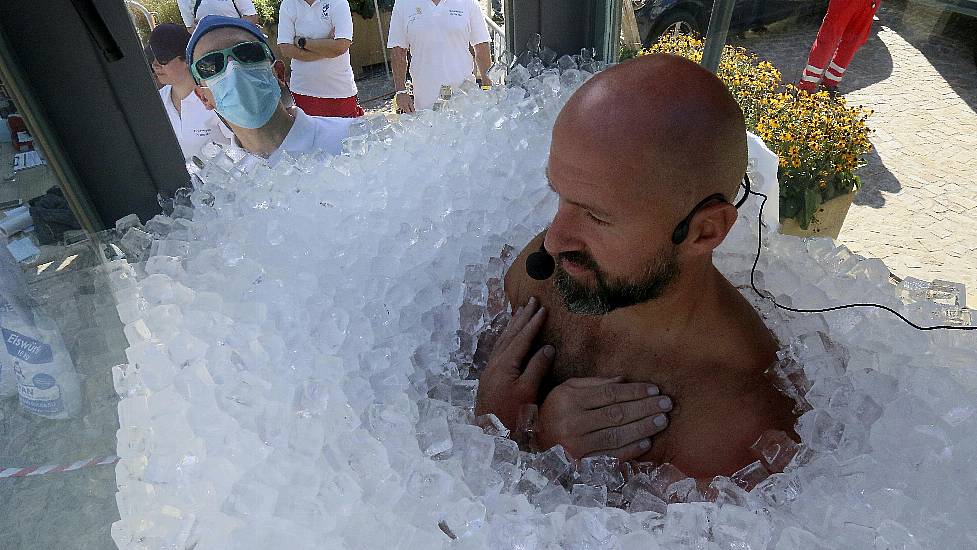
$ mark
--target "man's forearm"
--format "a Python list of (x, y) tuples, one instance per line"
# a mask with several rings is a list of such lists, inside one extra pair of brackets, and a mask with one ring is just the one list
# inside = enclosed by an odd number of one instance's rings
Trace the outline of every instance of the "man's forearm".
[(395, 47), (391, 49), (391, 68), (395, 91), (401, 91), (406, 89), (406, 78), (408, 65), (407, 60), (407, 51), (405, 48)]
[(339, 57), (348, 51), (352, 43), (349, 39), (337, 39), (323, 38), (321, 39), (307, 39), (305, 45), (305, 49), (316, 55), (318, 59)]
[(292, 59), (295, 59), (303, 61), (314, 61), (320, 59), (322, 57), (310, 51), (301, 49), (292, 44), (279, 44), (283, 55)]
[(475, 55), (475, 61), (479, 77), (486, 77), (488, 71), (492, 64), (489, 41), (474, 45)]

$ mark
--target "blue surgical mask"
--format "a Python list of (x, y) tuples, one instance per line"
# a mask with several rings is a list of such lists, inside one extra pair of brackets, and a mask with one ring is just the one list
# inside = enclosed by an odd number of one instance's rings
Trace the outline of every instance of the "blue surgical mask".
[(213, 92), (216, 111), (229, 122), (243, 128), (260, 128), (269, 121), (279, 105), (281, 94), (279, 83), (272, 70), (270, 64), (264, 64), (241, 66), (234, 60), (228, 60), (228, 65), (224, 72), (205, 83)]

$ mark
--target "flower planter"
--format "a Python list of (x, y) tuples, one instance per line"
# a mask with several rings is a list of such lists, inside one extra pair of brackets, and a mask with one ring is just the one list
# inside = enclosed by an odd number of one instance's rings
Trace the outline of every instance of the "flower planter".
[(852, 192), (832, 198), (821, 205), (807, 229), (802, 229), (795, 219), (788, 218), (781, 221), (780, 230), (781, 234), (803, 237), (819, 236), (837, 239), (846, 216), (849, 210), (856, 192)]

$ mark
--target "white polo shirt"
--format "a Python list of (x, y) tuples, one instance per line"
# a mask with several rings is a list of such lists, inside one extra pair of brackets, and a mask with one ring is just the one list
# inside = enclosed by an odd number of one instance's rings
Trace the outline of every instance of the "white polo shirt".
[(247, 16), (258, 15), (252, 0), (200, 0), (200, 4), (194, 17), (194, 8), (197, 0), (178, 0), (178, 5), (181, 15), (186, 27), (190, 27), (207, 15), (219, 15), (237, 18)]
[(306, 115), (299, 107), (294, 107), (295, 121), (279, 148), (268, 157), (267, 161), (270, 166), (277, 164), (285, 151), (293, 156), (318, 151), (322, 151), (335, 155), (342, 152), (342, 140), (349, 135), (349, 126), (359, 120), (355, 118), (323, 117), (317, 117)]
[[(353, 40), (353, 24), (348, 0), (317, 0), (311, 5), (304, 0), (282, 0), (279, 16), (278, 44), (293, 44), (298, 36), (312, 39), (331, 38)], [(290, 90), (298, 94), (322, 98), (347, 98), (358, 94), (350, 61), (350, 55), (348, 51), (339, 56), (311, 61), (291, 60)]]
[(489, 33), (480, 8), (475, 0), (442, 0), (436, 5), (430, 0), (396, 0), (391, 18), (387, 47), (400, 47), (410, 50), (410, 72), (413, 85), (415, 109), (430, 109), (437, 99), (442, 85), (459, 86), (467, 79), (473, 79), (474, 62), (468, 46), (490, 41)]
[(203, 146), (210, 142), (226, 145), (233, 142), (233, 132), (223, 124), (213, 110), (208, 110), (193, 92), (180, 101), (180, 111), (177, 110), (172, 100), (171, 91), (172, 86), (168, 85), (160, 89), (159, 93), (172, 126), (180, 144), (185, 160), (189, 161), (192, 156), (198, 154)]

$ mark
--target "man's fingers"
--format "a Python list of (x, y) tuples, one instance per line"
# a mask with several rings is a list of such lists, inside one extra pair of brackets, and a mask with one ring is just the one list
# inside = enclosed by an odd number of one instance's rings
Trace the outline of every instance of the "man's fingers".
[(611, 404), (637, 400), (659, 395), (660, 391), (656, 385), (644, 383), (606, 383), (593, 385), (580, 392), (580, 405), (586, 409), (597, 409)]
[(516, 322), (516, 318), (521, 314), (524, 308), (520, 306), (512, 315), (496, 341), (494, 349), (499, 350), (505, 349), (508, 345), (509, 341), (511, 340)]
[[(520, 330), (535, 311), (536, 301), (533, 297), (524, 305), (517, 308), (513, 313), (507, 325), (501, 336), (508, 341)], [(532, 308), (532, 312), (529, 311)]]
[(629, 445), (652, 436), (664, 430), (668, 423), (666, 414), (659, 414), (652, 417), (645, 418), (623, 426), (608, 428), (592, 432), (583, 436), (583, 447), (592, 452), (599, 452), (606, 453)]
[(652, 442), (650, 438), (645, 438), (614, 450), (597, 452), (587, 456), (600, 456), (607, 455), (615, 457), (625, 461), (636, 459), (651, 450)]
[(519, 308), (510, 321), (511, 334), (517, 334), (529, 321), (536, 312), (539, 305), (538, 301), (535, 297), (531, 297), (525, 305)]
[(525, 325), (532, 317), (536, 310), (538, 303), (535, 297), (531, 297), (526, 305), (519, 307), (513, 314), (497, 342), (496, 347), (501, 350), (507, 348), (510, 344), (515, 335), (519, 333)]
[(527, 354), (534, 339), (543, 325), (547, 312), (546, 308), (540, 307), (517, 333), (512, 336), (506, 353), (511, 353), (513, 357), (518, 357), (521, 361)]
[(521, 377), (525, 384), (531, 387), (537, 391), (543, 379), (543, 378), (551, 365), (555, 356), (555, 348), (550, 345), (545, 345), (533, 355)]
[(581, 431), (585, 433), (615, 426), (623, 426), (647, 417), (653, 416), (660, 413), (666, 413), (672, 409), (671, 399), (666, 396), (656, 396), (620, 403), (615, 403), (596, 409), (584, 412), (578, 425)]

